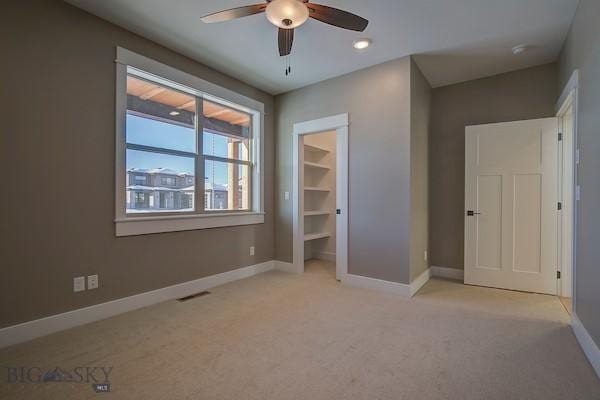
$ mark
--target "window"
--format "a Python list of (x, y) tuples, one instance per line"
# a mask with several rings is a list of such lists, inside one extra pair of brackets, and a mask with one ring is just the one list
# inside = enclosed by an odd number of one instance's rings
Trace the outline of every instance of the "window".
[(250, 129), (251, 115), (208, 101), (203, 101), (203, 135), (202, 146), (204, 157), (205, 193), (214, 199), (205, 206), (206, 211), (223, 210), (248, 210), (250, 206), (250, 178), (249, 171), (251, 167), (250, 156)]
[[(262, 180), (260, 174), (262, 119), (262, 104), (156, 62), (119, 48), (117, 64), (118, 83), (117, 88), (117, 170), (122, 171), (123, 181), (117, 176), (117, 235), (135, 234), (265, 222), (262, 210)], [(209, 88), (226, 96), (219, 99), (202, 88)], [(180, 226), (173, 223), (157, 223), (170, 219), (181, 220)], [(160, 215), (160, 220), (148, 217)], [(257, 110), (244, 103), (256, 106)]]
[(150, 207), (150, 197), (148, 193), (142, 192), (135, 192), (135, 208), (138, 209), (146, 209)]
[(174, 177), (163, 177), (165, 176), (161, 177), (161, 184), (164, 185), (171, 186), (175, 186), (176, 184), (176, 178)]

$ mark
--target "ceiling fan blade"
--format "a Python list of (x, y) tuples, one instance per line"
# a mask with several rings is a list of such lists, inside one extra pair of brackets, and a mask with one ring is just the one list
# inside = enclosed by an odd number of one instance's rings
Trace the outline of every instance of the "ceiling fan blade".
[(207, 15), (202, 17), (201, 20), (206, 23), (211, 23), (227, 21), (256, 14), (264, 12), (268, 4), (256, 4), (254, 5), (244, 6), (218, 12)]
[(306, 3), (310, 13), (310, 17), (325, 23), (345, 29), (363, 32), (365, 30), (369, 22), (368, 20), (356, 15), (345, 11), (330, 7), (312, 3)]
[(278, 38), (279, 52), (280, 56), (286, 56), (291, 53), (294, 36), (294, 29), (285, 29), (279, 28), (278, 34)]

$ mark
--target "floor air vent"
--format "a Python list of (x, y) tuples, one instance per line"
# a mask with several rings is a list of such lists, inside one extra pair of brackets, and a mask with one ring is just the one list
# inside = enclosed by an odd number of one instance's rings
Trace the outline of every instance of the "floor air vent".
[(211, 294), (210, 293), (209, 291), (204, 291), (194, 294), (190, 295), (177, 299), (180, 302), (188, 301), (189, 300), (199, 297), (207, 295)]

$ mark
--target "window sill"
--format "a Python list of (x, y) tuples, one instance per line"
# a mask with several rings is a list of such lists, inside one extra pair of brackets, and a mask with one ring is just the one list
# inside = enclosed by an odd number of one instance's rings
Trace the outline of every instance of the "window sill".
[(236, 212), (232, 213), (191, 215), (147, 216), (141, 217), (135, 216), (115, 219), (116, 231), (116, 237), (169, 232), (193, 230), (245, 225), (258, 224), (264, 223), (264, 212)]

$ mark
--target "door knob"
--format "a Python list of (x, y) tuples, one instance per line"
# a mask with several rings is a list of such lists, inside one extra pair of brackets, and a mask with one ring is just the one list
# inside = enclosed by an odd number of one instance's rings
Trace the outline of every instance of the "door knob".
[(468, 210), (467, 212), (467, 216), (481, 215), (480, 214), (482, 213), (478, 212), (474, 212), (473, 210)]

